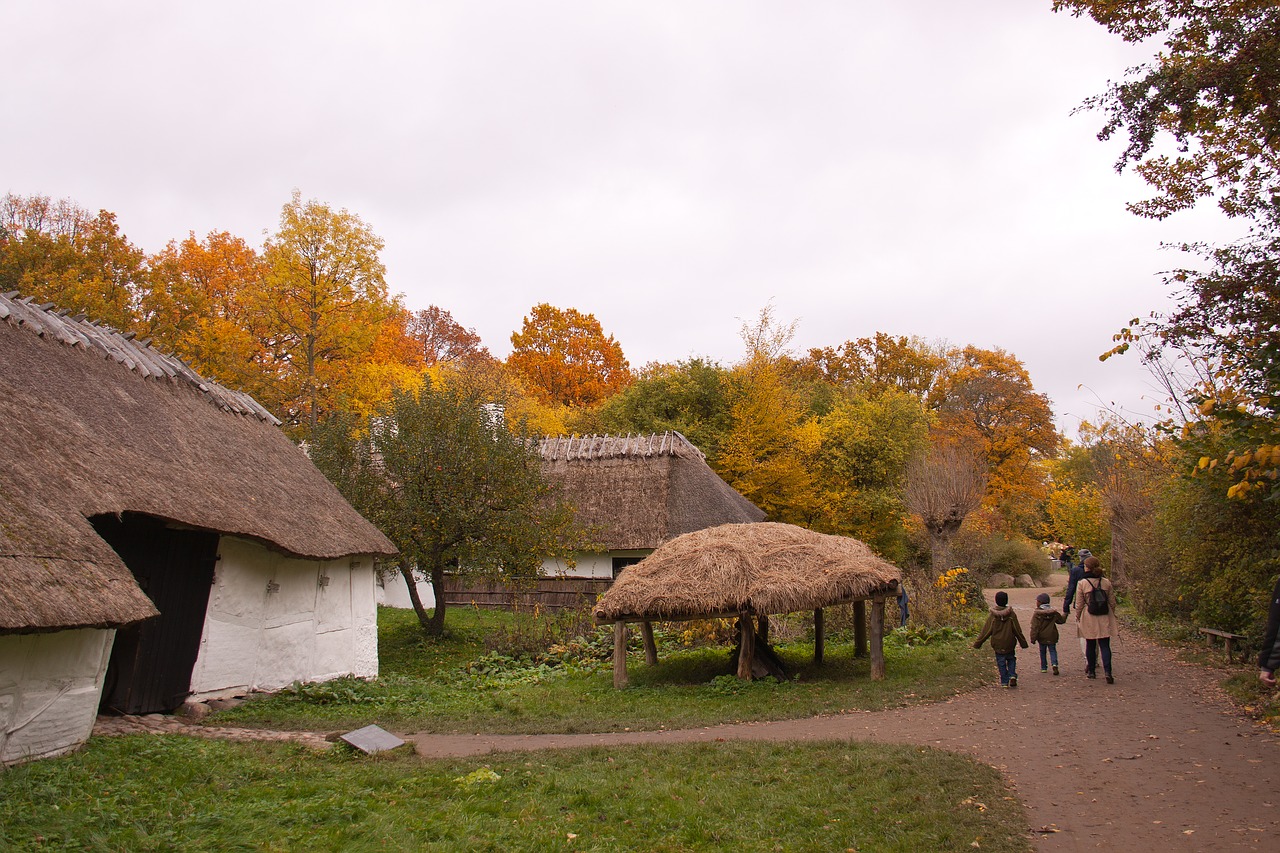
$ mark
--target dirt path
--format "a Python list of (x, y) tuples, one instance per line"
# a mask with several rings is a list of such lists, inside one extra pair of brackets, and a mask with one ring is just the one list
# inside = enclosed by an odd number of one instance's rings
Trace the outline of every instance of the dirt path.
[[(638, 743), (672, 743), (715, 740), (869, 740), (930, 745), (970, 755), (1001, 769), (1024, 803), (1039, 851), (1115, 850), (1178, 851), (1280, 850), (1280, 738), (1233, 714), (1215, 682), (1220, 675), (1198, 666), (1176, 663), (1167, 651), (1127, 633), (1113, 640), (1116, 684), (1087, 679), (1072, 619), (1062, 627), (1060, 678), (1039, 672), (1037, 647), (1019, 653), (1019, 688), (999, 689), (993, 661), (991, 686), (940, 704), (799, 720), (717, 726), (691, 730), (583, 735), (488, 736), (408, 735), (425, 757), (466, 756), (501, 751)], [(1026, 632), (1038, 590), (1008, 590)]]

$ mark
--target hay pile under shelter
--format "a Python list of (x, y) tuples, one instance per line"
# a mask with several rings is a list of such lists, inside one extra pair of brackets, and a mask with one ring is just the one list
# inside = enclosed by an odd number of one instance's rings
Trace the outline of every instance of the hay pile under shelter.
[(647, 660), (656, 662), (651, 622), (739, 617), (738, 676), (749, 679), (757, 668), (756, 647), (767, 656), (767, 616), (813, 609), (815, 621), (815, 657), (821, 661), (823, 638), (823, 608), (850, 602), (865, 615), (865, 601), (871, 601), (871, 657), (873, 678), (883, 678), (884, 600), (896, 595), (902, 578), (899, 569), (873, 553), (866, 544), (851, 538), (817, 533), (794, 525), (764, 522), (723, 525), (683, 535), (660, 546), (648, 557), (628, 569), (600, 599), (593, 613), (598, 624), (615, 624), (615, 685), (625, 684), (625, 635), (627, 623), (640, 622), (644, 631)]
[(172, 710), (189, 696), (210, 697), (353, 674), (378, 674), (374, 557), (396, 553), (388, 539), (358, 514), (279, 428), (279, 422), (250, 397), (203, 378), (180, 360), (120, 333), (9, 293), (0, 296), (0, 482), (0, 763), (63, 753), (87, 739), (99, 707), (131, 713)]

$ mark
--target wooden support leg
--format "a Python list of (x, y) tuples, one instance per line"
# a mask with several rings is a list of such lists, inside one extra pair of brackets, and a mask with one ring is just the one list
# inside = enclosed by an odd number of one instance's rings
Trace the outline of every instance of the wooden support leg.
[(745, 614), (739, 619), (740, 651), (738, 662), (737, 677), (746, 680), (752, 680), (753, 674), (755, 635), (755, 626), (749, 614)]
[(626, 667), (627, 626), (624, 621), (615, 622), (614, 631), (614, 646), (613, 653), (614, 687), (619, 689), (627, 686), (628, 682)]
[(867, 653), (867, 627), (866, 604), (865, 599), (853, 602), (854, 632), (854, 651), (855, 657), (864, 657)]
[(645, 621), (641, 623), (641, 628), (644, 646), (646, 660), (646, 664), (652, 666), (657, 664), (657, 654), (652, 625), (649, 621)]
[(824, 635), (824, 610), (820, 608), (814, 610), (814, 630), (815, 634), (814, 657), (814, 661), (815, 665), (821, 665), (823, 661), (825, 636)]
[(883, 680), (885, 673), (885, 668), (883, 652), (883, 645), (885, 614), (885, 596), (874, 596), (872, 604), (870, 638), (871, 639), (870, 650), (871, 676), (873, 680)]

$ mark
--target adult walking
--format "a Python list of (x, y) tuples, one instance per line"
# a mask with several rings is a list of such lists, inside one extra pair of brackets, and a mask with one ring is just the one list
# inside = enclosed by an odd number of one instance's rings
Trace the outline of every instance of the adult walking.
[(1096, 678), (1098, 658), (1100, 654), (1107, 684), (1114, 684), (1110, 638), (1116, 634), (1117, 626), (1115, 616), (1116, 603), (1113, 585), (1109, 579), (1103, 577), (1100, 562), (1097, 557), (1091, 556), (1084, 561), (1085, 573), (1077, 586), (1073, 607), (1080, 637), (1085, 639), (1086, 674), (1088, 678)]
[(1278, 579), (1272, 595), (1269, 613), (1259, 658), (1259, 679), (1270, 688), (1277, 686), (1276, 670), (1280, 667), (1280, 579)]

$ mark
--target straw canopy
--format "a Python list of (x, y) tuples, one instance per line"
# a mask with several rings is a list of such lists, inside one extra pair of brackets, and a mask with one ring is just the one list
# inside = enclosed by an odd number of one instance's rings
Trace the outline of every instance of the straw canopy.
[(202, 378), (177, 358), (154, 351), (131, 337), (7, 294), (0, 296), (0, 444), (5, 450), (0, 472), (0, 634), (82, 627), (116, 627), (156, 614), (117, 554), (96, 534), (89, 517), (138, 512), (180, 525), (255, 540), (286, 556), (323, 560), (358, 554), (394, 554), (394, 545), (359, 515), (278, 427), (278, 421), (250, 397)]
[(762, 615), (817, 609), (878, 594), (895, 594), (901, 577), (899, 569), (875, 555), (865, 543), (851, 538), (817, 533), (793, 525), (777, 523), (726, 524), (680, 536), (656, 549), (651, 555), (625, 571), (599, 601), (594, 614), (597, 622), (692, 619), (721, 614), (746, 613)]
[(676, 536), (720, 524), (763, 521), (766, 514), (726, 483), (708, 466), (702, 452), (677, 431), (643, 436), (598, 436), (545, 438), (538, 445), (545, 477), (560, 488), (562, 496), (575, 507), (577, 521), (583, 527), (597, 531), (598, 544), (610, 550), (653, 549)]

